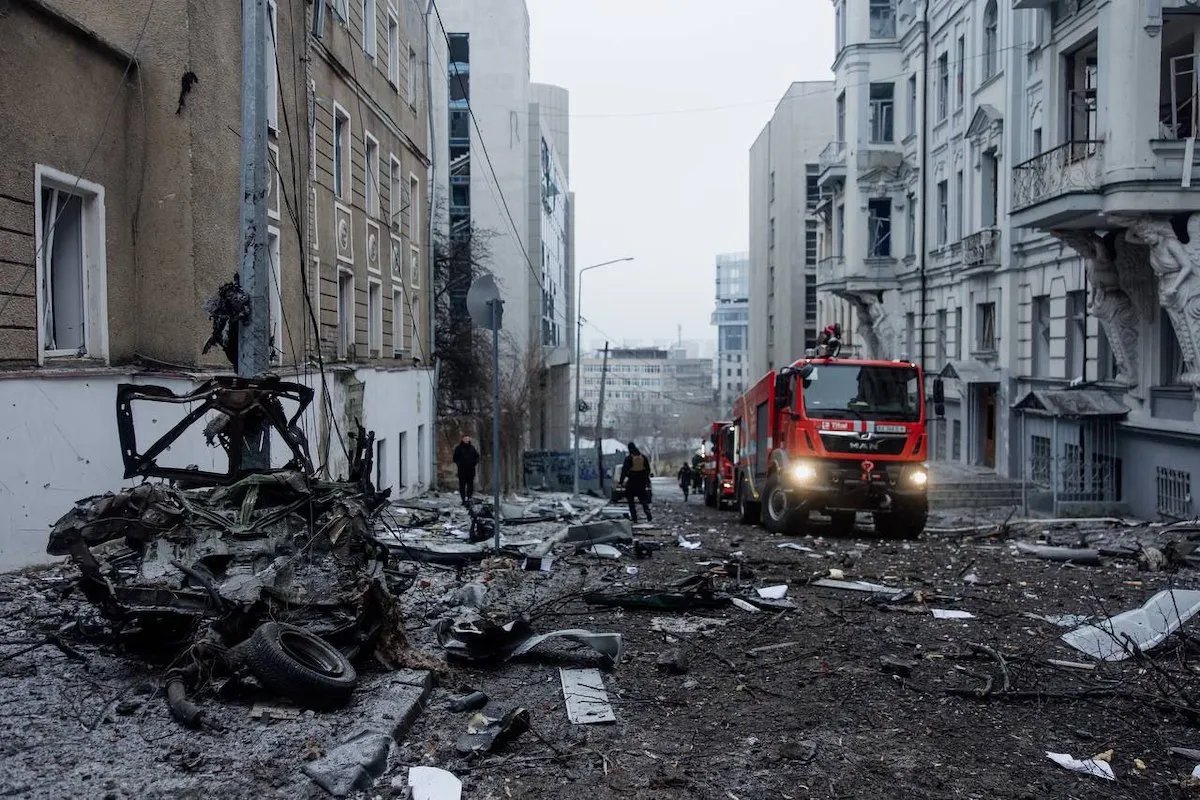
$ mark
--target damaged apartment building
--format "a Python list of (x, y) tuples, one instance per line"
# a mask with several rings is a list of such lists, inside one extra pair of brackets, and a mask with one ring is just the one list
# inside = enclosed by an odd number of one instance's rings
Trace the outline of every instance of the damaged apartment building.
[(1095, 0), (860, 0), (834, 0), (836, 33), (834, 114), (837, 133), (818, 163), (823, 218), (821, 303), (849, 303), (868, 354), (885, 358), (910, 357), (946, 380), (946, 417), (934, 423), (931, 454), (938, 460), (988, 468), (1022, 483), (1029, 505), (1051, 512), (1122, 509), (1147, 518), (1195, 517), (1200, 486), (1200, 196), (1192, 186), (1200, 53), (1200, 8), (1184, 0), (1144, 3)]
[[(0, 569), (44, 560), (46, 532), (67, 503), (124, 486), (115, 414), (118, 384), (157, 384), (181, 395), (233, 369), (219, 347), (206, 349), (213, 299), (238, 271), (241, 98), (241, 4), (230, 0), (201, 4), (164, 0), (101, 4), (72, 0), (12, 0), (0, 10), (0, 310), (0, 401), (4, 409), (0, 490)], [(375, 432), (375, 482), (395, 496), (412, 495), (431, 481), (434, 392), (430, 338), (430, 93), (440, 91), (426, 68), (439, 41), (427, 34), (425, 10), (412, 0), (266, 0), (270, 27), (267, 59), (271, 370), (316, 390), (316, 399), (300, 423), (316, 462), (333, 476), (346, 475), (357, 421)], [(174, 443), (171, 463), (204, 467), (215, 457), (201, 436)], [(139, 436), (162, 435), (175, 421), (161, 416), (141, 418)], [(34, 118), (59, 122), (31, 126)]]

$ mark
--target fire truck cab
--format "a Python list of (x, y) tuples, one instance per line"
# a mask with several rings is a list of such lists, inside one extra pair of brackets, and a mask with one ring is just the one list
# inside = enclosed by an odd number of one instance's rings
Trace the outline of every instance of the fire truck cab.
[(718, 421), (712, 423), (703, 471), (703, 484), (705, 505), (720, 509), (734, 503), (736, 499), (734, 476), (734, 455), (736, 451), (736, 427), (729, 421)]
[(927, 513), (927, 441), (923, 375), (919, 367), (911, 362), (807, 357), (783, 369), (770, 372), (734, 403), (734, 425), (739, 446), (734, 489), (743, 522), (761, 522), (773, 532), (803, 532), (813, 511), (830, 515), (835, 533), (850, 534), (859, 512), (872, 513), (877, 534), (892, 538), (917, 538), (925, 528)]

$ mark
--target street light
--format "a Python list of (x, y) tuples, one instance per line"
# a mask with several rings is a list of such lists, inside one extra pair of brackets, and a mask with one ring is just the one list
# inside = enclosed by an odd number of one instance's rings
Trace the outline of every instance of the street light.
[(575, 402), (573, 436), (574, 471), (573, 490), (573, 496), (579, 496), (580, 466), (579, 448), (581, 401), (581, 342), (582, 320), (581, 309), (582, 287), (582, 277), (584, 273), (590, 270), (618, 263), (632, 261), (634, 257), (625, 257), (588, 266), (579, 270), (577, 277), (577, 301), (576, 305), (577, 327), (577, 333), (575, 341)]

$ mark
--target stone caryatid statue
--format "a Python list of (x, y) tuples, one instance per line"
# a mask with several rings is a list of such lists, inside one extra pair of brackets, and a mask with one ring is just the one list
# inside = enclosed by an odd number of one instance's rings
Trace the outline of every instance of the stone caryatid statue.
[(1117, 365), (1116, 380), (1135, 388), (1139, 381), (1138, 317), (1133, 302), (1122, 287), (1118, 271), (1114, 236), (1102, 237), (1092, 230), (1065, 230), (1052, 232), (1054, 236), (1072, 248), (1084, 258), (1087, 278), (1091, 288), (1089, 299), (1088, 311), (1100, 321)]
[(894, 342), (894, 334), (887, 311), (880, 297), (874, 293), (865, 293), (849, 293), (845, 296), (855, 307), (858, 319), (857, 333), (866, 345), (867, 357), (877, 359), (891, 359)]
[(1184, 382), (1194, 387), (1200, 387), (1200, 214), (1192, 213), (1187, 222), (1188, 243), (1181, 242), (1170, 221), (1161, 217), (1138, 217), (1120, 221), (1128, 225), (1129, 238), (1148, 245), (1150, 265), (1158, 281), (1158, 300), (1170, 319), (1178, 340), (1185, 367)]

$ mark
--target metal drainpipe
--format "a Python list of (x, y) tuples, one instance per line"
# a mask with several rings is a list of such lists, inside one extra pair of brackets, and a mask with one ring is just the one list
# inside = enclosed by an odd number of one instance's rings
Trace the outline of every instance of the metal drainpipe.
[(431, 293), (428, 308), (428, 354), (431, 363), (425, 367), (433, 370), (433, 382), (431, 396), (431, 437), (429, 453), (430, 461), (430, 489), (438, 490), (438, 396), (437, 388), (440, 377), (440, 365), (436, 350), (435, 335), (436, 331), (435, 310), (432, 294), (434, 263), (434, 220), (436, 179), (437, 147), (433, 117), (434, 111), (432, 92), (432, 44), (430, 36), (430, 16), (433, 11), (433, 0), (429, 0), (424, 16), (425, 29), (426, 120), (427, 124), (430, 162), (427, 183), (428, 202), (426, 218), (428, 229), (426, 253), (427, 277), (425, 285), (429, 287)]
[(920, 248), (919, 274), (920, 278), (920, 336), (919, 359), (922, 372), (926, 371), (926, 309), (927, 285), (926, 264), (928, 249), (927, 244), (928, 170), (929, 132), (928, 105), (929, 83), (929, 22), (928, 18), (929, 0), (922, 3), (922, 39), (923, 43), (922, 64), (921, 108), (922, 124), (919, 174), (921, 183), (920, 204)]

